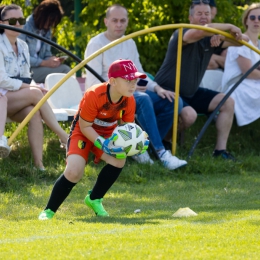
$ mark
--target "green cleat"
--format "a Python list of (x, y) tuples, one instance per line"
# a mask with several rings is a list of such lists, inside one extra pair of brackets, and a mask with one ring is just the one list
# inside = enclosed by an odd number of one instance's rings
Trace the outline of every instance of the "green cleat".
[(102, 204), (103, 198), (99, 199), (91, 200), (90, 197), (91, 190), (88, 195), (85, 197), (84, 201), (86, 205), (94, 211), (97, 216), (108, 217), (109, 215), (104, 208)]
[(52, 219), (55, 213), (49, 209), (45, 209), (47, 210), (42, 211), (39, 216), (38, 219), (41, 220), (47, 220)]

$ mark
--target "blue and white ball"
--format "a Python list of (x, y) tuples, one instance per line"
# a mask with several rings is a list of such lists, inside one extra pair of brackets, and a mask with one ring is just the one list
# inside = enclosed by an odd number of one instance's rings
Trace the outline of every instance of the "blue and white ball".
[(124, 123), (126, 124), (119, 125), (114, 129), (113, 133), (116, 133), (118, 136), (118, 140), (114, 141), (114, 145), (123, 147), (125, 152), (127, 156), (131, 156), (135, 155), (140, 152), (143, 148), (146, 140), (148, 136), (146, 132), (141, 129), (141, 127), (134, 123)]

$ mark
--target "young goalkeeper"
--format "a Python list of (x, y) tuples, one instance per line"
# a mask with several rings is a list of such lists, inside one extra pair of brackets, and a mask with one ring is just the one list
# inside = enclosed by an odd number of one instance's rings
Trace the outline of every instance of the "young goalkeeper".
[[(135, 101), (133, 95), (136, 88), (136, 83), (138, 78), (145, 78), (146, 75), (138, 72), (132, 61), (128, 60), (117, 60), (110, 65), (108, 72), (108, 82), (95, 85), (88, 89), (85, 93), (80, 103), (78, 112), (75, 116), (71, 126), (70, 134), (67, 145), (67, 164), (64, 172), (57, 180), (54, 185), (52, 192), (45, 210), (40, 213), (39, 220), (47, 220), (52, 218), (60, 206), (83, 175), (85, 166), (88, 160), (89, 152), (92, 152), (95, 156), (95, 162), (102, 160), (107, 163), (102, 169), (92, 190), (89, 192), (84, 201), (86, 205), (94, 211), (97, 216), (109, 216), (102, 204), (103, 197), (116, 180), (124, 167), (126, 159), (126, 155), (122, 147), (115, 146), (113, 143), (118, 137), (113, 131), (118, 124), (118, 121), (125, 122), (133, 122), (135, 115)], [(148, 148), (149, 141), (147, 140), (142, 152)]]

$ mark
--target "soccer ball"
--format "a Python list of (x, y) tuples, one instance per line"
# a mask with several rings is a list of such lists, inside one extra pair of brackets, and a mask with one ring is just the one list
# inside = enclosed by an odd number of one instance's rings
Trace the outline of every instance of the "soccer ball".
[(146, 132), (141, 129), (137, 124), (133, 123), (125, 123), (127, 124), (122, 124), (117, 126), (112, 133), (116, 133), (118, 136), (118, 140), (114, 141), (114, 145), (123, 147), (125, 152), (127, 156), (132, 156), (140, 152), (141, 151), (148, 136)]

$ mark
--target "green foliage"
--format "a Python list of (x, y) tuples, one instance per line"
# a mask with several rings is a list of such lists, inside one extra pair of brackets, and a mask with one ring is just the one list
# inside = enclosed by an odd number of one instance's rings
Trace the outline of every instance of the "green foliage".
[[(115, 1), (105, 0), (101, 1), (91, 0), (81, 0), (81, 4), (80, 23), (75, 23), (74, 18), (75, 12), (73, 2), (68, 0), (61, 1), (65, 12), (65, 16), (55, 32), (55, 38), (58, 44), (76, 54), (80, 53), (80, 58), (84, 59), (84, 54), (87, 43), (92, 37), (106, 30), (104, 23), (105, 12), (108, 6), (112, 5)], [(130, 1), (126, 0), (116, 1), (127, 8), (129, 12), (129, 24), (126, 33), (127, 34), (148, 28), (161, 25), (183, 23), (189, 23), (188, 16), (188, 11), (191, 0), (167, 0), (163, 1), (159, 0), (136, 0)], [(138, 48), (141, 62), (145, 70), (153, 74), (157, 72), (164, 58), (169, 40), (173, 30), (165, 30), (137, 37), (134, 39)], [(241, 17), (243, 10), (239, 6), (243, 6), (252, 3), (246, 0), (217, 0), (218, 13), (214, 22), (219, 22), (232, 23), (242, 28)], [(24, 10), (25, 16), (28, 16), (40, 0), (31, 0), (31, 6), (25, 7), (25, 0), (17, 0), (16, 3), (22, 6)], [(6, 0), (1, 3), (11, 3), (11, 0)], [(70, 61), (73, 67), (76, 62)], [(78, 47), (79, 51), (76, 51)]]
[[(129, 24), (126, 33), (127, 34), (155, 26), (175, 23), (189, 23), (188, 16), (188, 11), (191, 0), (162, 1), (156, 0), (145, 0), (141, 1), (137, 0), (133, 1), (123, 0), (118, 2), (129, 10)], [(153, 74), (155, 74), (159, 68), (164, 58), (166, 51), (169, 39), (172, 33), (171, 29), (164, 31), (160, 31), (135, 38), (135, 39), (140, 55), (141, 62), (145, 70)], [(105, 14), (105, 9), (115, 2), (107, 0), (97, 2), (94, 0), (87, 1), (83, 0), (82, 3), (88, 3), (81, 13), (81, 23), (78, 27), (78, 29), (84, 37), (76, 39), (75, 44), (79, 44), (83, 58), (85, 48), (90, 38), (101, 32), (106, 30), (103, 21)], [(217, 1), (218, 7), (218, 14), (215, 21), (233, 23), (241, 26), (240, 18), (241, 16), (242, 10), (237, 8), (230, 0), (224, 0), (220, 1)], [(241, 5), (247, 1), (239, 1)]]

